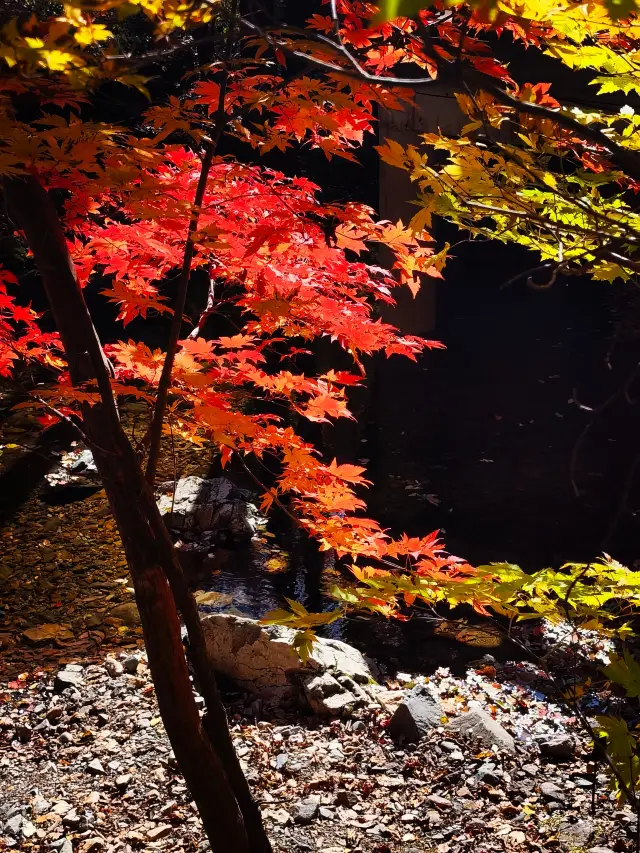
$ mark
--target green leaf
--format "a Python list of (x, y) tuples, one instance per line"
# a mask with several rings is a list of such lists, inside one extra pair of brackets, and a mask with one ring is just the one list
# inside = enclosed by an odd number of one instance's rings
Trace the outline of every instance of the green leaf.
[(293, 647), (297, 652), (302, 662), (305, 663), (308, 661), (313, 649), (313, 645), (316, 640), (316, 636), (313, 631), (306, 629), (308, 630), (298, 631), (294, 637), (292, 643)]
[(623, 655), (612, 655), (610, 664), (602, 669), (609, 679), (609, 680), (623, 687), (629, 697), (636, 697), (640, 696), (640, 665), (629, 653), (625, 648)]
[(617, 763), (620, 759), (628, 759), (633, 755), (634, 749), (634, 741), (629, 732), (627, 724), (623, 719), (607, 716), (596, 716), (599, 731), (606, 735), (608, 744), (608, 749), (611, 756)]
[(275, 609), (265, 614), (259, 620), (261, 624), (286, 624), (291, 621), (292, 621), (293, 615), (290, 611), (281, 608), (279, 609)]

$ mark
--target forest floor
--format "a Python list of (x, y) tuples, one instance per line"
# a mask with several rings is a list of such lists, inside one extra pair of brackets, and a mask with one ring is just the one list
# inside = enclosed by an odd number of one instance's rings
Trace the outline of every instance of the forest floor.
[[(208, 849), (195, 809), (173, 758), (159, 715), (143, 651), (138, 618), (121, 548), (102, 492), (96, 488), (63, 505), (47, 501), (40, 486), (14, 507), (1, 532), (0, 589), (0, 849), (81, 853)], [(589, 762), (589, 746), (576, 729), (575, 721), (550, 701), (545, 677), (532, 665), (502, 657), (480, 661), (463, 670), (430, 669), (428, 676), (447, 716), (454, 717), (474, 699), (516, 738), (516, 754), (479, 748), (439, 726), (417, 745), (397, 746), (385, 728), (392, 709), (371, 704), (351, 719), (328, 721), (298, 711), (264, 707), (227, 687), (225, 693), (235, 743), (264, 815), (276, 853), (357, 853), (438, 853), (511, 851), (629, 853), (636, 849), (636, 821), (628, 808), (617, 809), (605, 776)], [(184, 448), (164, 456), (162, 476), (168, 480), (186, 473), (207, 475), (210, 460), (201, 450)], [(18, 413), (5, 419), (3, 462), (18, 460), (32, 441), (33, 424)], [(562, 760), (552, 759), (544, 749), (545, 738), (569, 733), (572, 746)], [(413, 677), (389, 670), (386, 687), (404, 690)]]
[[(329, 721), (298, 712), (263, 708), (252, 697), (225, 692), (235, 745), (253, 788), (277, 853), (316, 851), (324, 853), (435, 853), (513, 851), (618, 853), (634, 850), (635, 822), (629, 808), (617, 809), (603, 773), (594, 774), (585, 745), (566, 716), (537, 689), (538, 673), (530, 665), (494, 663), (457, 678), (440, 669), (428, 681), (439, 694), (446, 714), (455, 715), (472, 700), (479, 701), (516, 739), (516, 753), (479, 748), (440, 726), (415, 745), (397, 746), (386, 733), (390, 710), (373, 705), (358, 712), (354, 719)], [(79, 657), (59, 671), (34, 671), (2, 685), (0, 717), (0, 836), (8, 849), (83, 853), (209, 849), (162, 725), (142, 649), (115, 652), (101, 663)], [(570, 747), (562, 761), (545, 756), (545, 742), (557, 743), (558, 734)], [(399, 676), (387, 686), (400, 688), (409, 676)]]

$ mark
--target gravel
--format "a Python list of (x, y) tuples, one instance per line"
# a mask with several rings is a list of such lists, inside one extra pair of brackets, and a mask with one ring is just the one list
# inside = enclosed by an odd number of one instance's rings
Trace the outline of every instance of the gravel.
[[(300, 853), (305, 850), (335, 853), (490, 853), (508, 851), (622, 853), (632, 850), (633, 816), (627, 806), (617, 812), (603, 773), (597, 773), (595, 818), (590, 815), (593, 776), (587, 746), (570, 719), (533, 687), (529, 665), (505, 664), (509, 678), (500, 683), (497, 673), (472, 670), (461, 676), (439, 669), (428, 678), (413, 675), (406, 688), (390, 679), (386, 685), (397, 703), (417, 685), (428, 686), (442, 714), (452, 721), (479, 709), (517, 743), (515, 754), (492, 740), (491, 747), (478, 743), (473, 732), (443, 724), (431, 726), (417, 743), (394, 743), (387, 728), (394, 709), (374, 702), (359, 711), (355, 719), (329, 721), (290, 709), (262, 706), (257, 716), (254, 698), (237, 693), (226, 694), (234, 744), (260, 806), (275, 853)], [(56, 672), (37, 672), (3, 686), (0, 733), (0, 788), (5, 796), (0, 808), (0, 834), (8, 848), (37, 853), (131, 853), (161, 851), (204, 851), (208, 849), (195, 808), (180, 774), (162, 726), (144, 654), (138, 651), (113, 652), (109, 659), (122, 665), (122, 673), (110, 663), (86, 660)], [(540, 750), (542, 740), (566, 733), (572, 738), (572, 757), (560, 763)], [(24, 725), (33, 731), (28, 741), (18, 735)], [(71, 674), (73, 683), (59, 692), (58, 685)]]

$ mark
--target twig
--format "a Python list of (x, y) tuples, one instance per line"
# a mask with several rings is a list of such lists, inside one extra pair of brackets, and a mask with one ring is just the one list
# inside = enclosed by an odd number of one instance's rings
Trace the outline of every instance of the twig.
[(575, 388), (572, 395), (574, 401), (579, 408), (592, 412), (592, 418), (585, 426), (575, 442), (570, 461), (569, 474), (572, 488), (576, 497), (581, 498), (581, 492), (576, 483), (576, 474), (579, 454), (591, 430), (603, 412), (621, 396), (631, 405), (635, 403), (629, 395), (630, 389), (636, 379), (640, 374), (640, 362), (623, 385), (615, 391), (598, 406), (594, 408), (588, 407), (579, 402)]
[(58, 419), (67, 423), (72, 427), (79, 436), (85, 445), (90, 448), (94, 447), (102, 452), (109, 455), (109, 451), (97, 447), (88, 437), (77, 422), (63, 412), (47, 403), (44, 399), (34, 394), (32, 397), (42, 405), (46, 411), (58, 418)]
[[(154, 481), (159, 458), (163, 423), (165, 415), (172, 372), (176, 354), (182, 323), (195, 248), (195, 237), (212, 162), (227, 119), (225, 111), (225, 101), (230, 71), (225, 67), (221, 81), (213, 134), (206, 145), (192, 211), (189, 223), (177, 293), (174, 301), (172, 322), (167, 350), (158, 387), (156, 400), (149, 433), (149, 451), (145, 476), (150, 485)], [(237, 5), (236, 0), (229, 28), (227, 59), (230, 57)]]

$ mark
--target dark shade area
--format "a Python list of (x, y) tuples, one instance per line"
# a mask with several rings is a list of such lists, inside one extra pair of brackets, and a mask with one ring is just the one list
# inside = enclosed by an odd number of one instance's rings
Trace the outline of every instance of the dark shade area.
[[(371, 458), (374, 481), (373, 511), (394, 529), (422, 534), (439, 526), (445, 530), (448, 548), (472, 561), (511, 560), (530, 570), (569, 559), (589, 560), (605, 548), (629, 563), (636, 559), (638, 530), (634, 515), (633, 481), (628, 475), (637, 458), (638, 408), (619, 390), (635, 371), (639, 353), (634, 326), (635, 308), (631, 286), (573, 279), (559, 282), (550, 290), (534, 290), (523, 280), (504, 289), (500, 286), (532, 264), (532, 255), (499, 244), (465, 243), (458, 248), (438, 289), (437, 326), (433, 336), (447, 345), (447, 351), (430, 351), (418, 365), (394, 358), (382, 364), (377, 375), (376, 406), (363, 456)], [(587, 411), (576, 402), (596, 408), (614, 394), (614, 399), (600, 414)], [(574, 482), (581, 495), (574, 494), (571, 469), (575, 454)]]

